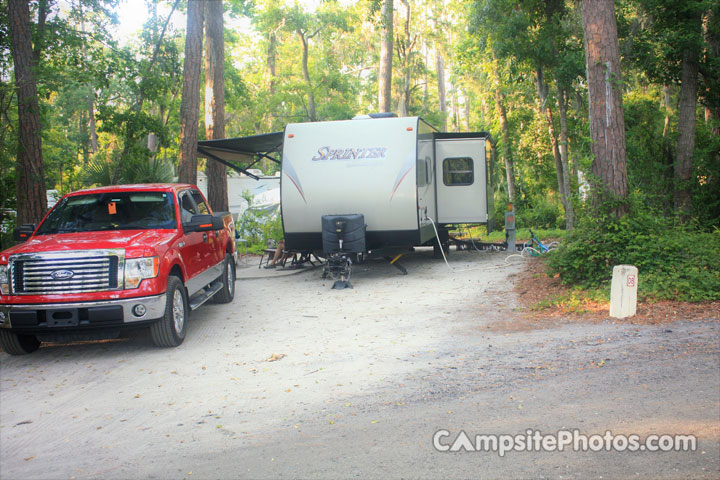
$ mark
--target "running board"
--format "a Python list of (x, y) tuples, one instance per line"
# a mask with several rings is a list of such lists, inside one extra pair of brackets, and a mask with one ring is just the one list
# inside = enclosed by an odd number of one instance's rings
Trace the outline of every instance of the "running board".
[(194, 296), (189, 301), (189, 306), (191, 310), (195, 310), (205, 303), (224, 287), (222, 281), (217, 281), (204, 288), (205, 289)]

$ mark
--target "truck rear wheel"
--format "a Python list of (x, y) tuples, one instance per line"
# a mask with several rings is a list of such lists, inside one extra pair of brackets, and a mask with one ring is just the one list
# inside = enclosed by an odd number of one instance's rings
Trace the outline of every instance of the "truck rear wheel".
[(233, 301), (235, 288), (235, 266), (231, 254), (226, 254), (224, 263), (224, 267), (222, 277), (223, 288), (214, 295), (212, 300), (216, 303), (229, 303)]
[(166, 294), (167, 298), (166, 307), (164, 315), (161, 319), (151, 325), (151, 337), (154, 344), (159, 347), (178, 347), (183, 341), (186, 334), (186, 324), (189, 311), (186, 293), (183, 283), (177, 276), (169, 276), (168, 281), (167, 290)]
[(5, 329), (0, 329), (0, 344), (5, 352), (12, 355), (22, 355), (31, 353), (35, 351), (39, 348), (41, 342), (34, 335), (20, 335)]

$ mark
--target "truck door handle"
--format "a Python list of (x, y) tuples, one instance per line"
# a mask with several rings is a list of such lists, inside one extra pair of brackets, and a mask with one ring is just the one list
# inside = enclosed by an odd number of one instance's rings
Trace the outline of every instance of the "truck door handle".
[(206, 243), (207, 243), (208, 239), (208, 237), (207, 233), (203, 233), (203, 242)]

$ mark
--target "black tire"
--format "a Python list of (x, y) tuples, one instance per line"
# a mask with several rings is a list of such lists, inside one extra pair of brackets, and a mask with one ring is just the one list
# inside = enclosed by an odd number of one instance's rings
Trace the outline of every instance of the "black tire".
[(214, 295), (212, 300), (216, 303), (230, 303), (234, 300), (235, 284), (235, 267), (231, 254), (226, 254), (224, 263), (224, 267), (221, 280), (223, 284), (223, 288)]
[(185, 337), (189, 312), (186, 290), (181, 280), (175, 276), (168, 277), (166, 309), (163, 317), (150, 326), (152, 342), (157, 346), (166, 348), (179, 346), (183, 341)]
[(20, 335), (6, 329), (0, 329), (0, 344), (5, 352), (12, 355), (23, 355), (31, 353), (37, 350), (41, 343), (34, 335)]

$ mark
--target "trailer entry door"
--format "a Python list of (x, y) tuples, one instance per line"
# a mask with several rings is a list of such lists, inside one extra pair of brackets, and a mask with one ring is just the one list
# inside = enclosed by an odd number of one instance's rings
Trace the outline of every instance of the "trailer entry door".
[(452, 139), (436, 139), (435, 145), (436, 153), (435, 157), (438, 223), (485, 223), (488, 219), (487, 190), (487, 176), (484, 138), (454, 138)]

